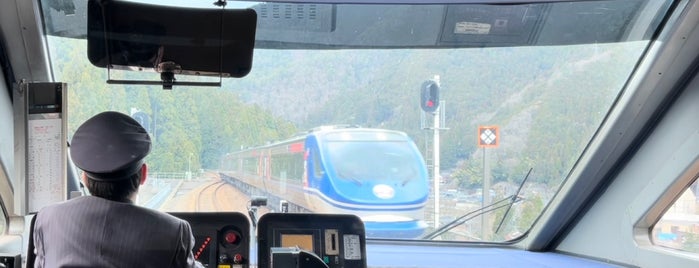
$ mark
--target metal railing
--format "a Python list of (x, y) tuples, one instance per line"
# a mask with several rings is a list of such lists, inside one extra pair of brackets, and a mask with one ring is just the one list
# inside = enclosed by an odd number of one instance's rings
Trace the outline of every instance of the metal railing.
[(154, 172), (148, 174), (149, 179), (190, 179), (197, 176), (186, 172)]

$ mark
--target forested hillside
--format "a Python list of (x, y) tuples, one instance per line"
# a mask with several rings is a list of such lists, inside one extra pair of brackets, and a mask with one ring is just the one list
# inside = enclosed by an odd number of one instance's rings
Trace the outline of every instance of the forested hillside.
[[(69, 136), (87, 118), (102, 111), (113, 110), (129, 114), (135, 109), (150, 115), (149, 124), (145, 126), (151, 133), (153, 144), (152, 151), (148, 158), (150, 169), (157, 172), (180, 172), (202, 168), (216, 168), (222, 155), (228, 152), (239, 150), (243, 146), (263, 144), (267, 141), (286, 138), (297, 132), (295, 126), (282, 118), (276, 117), (255, 104), (243, 104), (235, 91), (213, 87), (177, 87), (173, 90), (164, 90), (160, 87), (154, 86), (124, 85), (106, 85), (107, 73), (106, 69), (98, 69), (87, 62), (84, 41), (74, 40), (61, 40), (57, 50), (52, 52), (58, 60), (54, 60), (54, 72), (59, 81), (68, 82), (68, 106)], [(154, 80), (160, 77), (153, 73), (144, 73), (127, 79), (141, 79)], [(112, 72), (112, 78), (123, 78), (124, 73)], [(69, 60), (81, 58), (85, 60)]]
[[(191, 169), (215, 168), (221, 155), (241, 148), (287, 138), (299, 131), (326, 124), (352, 124), (406, 131), (422, 149), (431, 132), (420, 129), (419, 87), (426, 80), (438, 74), (442, 88), (441, 99), (446, 101), (446, 131), (442, 132), (442, 169), (464, 187), (481, 182), (482, 168), (476, 134), (479, 125), (499, 125), (501, 146), (492, 150), (494, 180), (519, 180), (531, 166), (534, 170), (532, 180), (560, 182), (575, 162), (615, 99), (633, 65), (626, 59), (639, 53), (638, 44), (550, 47), (544, 50), (534, 47), (425, 50), (325, 50), (319, 51), (258, 49), (255, 53), (252, 72), (243, 79), (225, 79), (222, 88), (178, 87), (168, 91), (156, 86), (106, 85), (107, 71), (87, 64), (84, 41), (50, 39), (60, 44), (53, 53), (56, 78), (69, 84), (69, 134), (88, 117), (103, 110), (116, 110), (128, 113), (134, 108), (149, 115), (151, 119), (149, 127), (154, 133), (154, 151), (149, 160), (153, 169), (161, 171), (183, 171), (191, 163)], [(158, 80), (157, 73), (136, 74), (137, 79)], [(112, 78), (135, 78), (123, 72), (112, 72)]]
[(246, 82), (257, 83), (267, 81), (267, 86), (246, 86), (241, 93), (244, 101), (261, 105), (275, 115), (288, 119), (301, 129), (328, 124), (349, 124), (402, 130), (409, 133), (423, 151), (426, 139), (431, 139), (431, 131), (420, 129), (419, 87), (426, 80), (438, 74), (442, 88), (440, 98), (446, 101), (446, 130), (441, 135), (442, 172), (451, 173), (464, 186), (482, 183), (482, 155), (477, 146), (477, 128), (481, 125), (499, 125), (501, 133), (501, 147), (491, 150), (493, 159), (497, 164), (493, 165), (495, 180), (520, 180), (531, 166), (535, 168), (532, 180), (546, 182), (552, 179), (556, 184), (565, 176), (601, 122), (633, 67), (629, 60), (638, 57), (639, 44), (614, 45), (600, 44), (593, 46), (568, 46), (539, 48), (533, 47), (464, 49), (435, 51), (423, 50), (382, 50), (376, 51), (354, 50), (305, 52), (292, 50), (284, 51), (257, 50), (253, 70)]

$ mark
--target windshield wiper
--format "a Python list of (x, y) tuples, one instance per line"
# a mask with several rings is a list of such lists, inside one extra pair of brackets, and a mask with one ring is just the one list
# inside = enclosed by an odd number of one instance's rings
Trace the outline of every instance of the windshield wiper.
[(356, 184), (358, 186), (362, 186), (364, 182), (359, 179), (355, 177), (344, 177), (344, 178), (349, 180)]
[[(513, 204), (514, 204), (515, 200), (513, 198), (512, 202), (510, 202), (509, 206), (500, 221), (497, 228), (496, 229), (495, 233), (498, 233)], [(533, 168), (530, 168), (523, 180), (520, 184), (517, 190), (514, 195), (516, 197), (518, 196), (525, 182), (529, 176)]]
[(338, 178), (347, 180), (351, 181), (357, 185), (357, 186), (361, 186), (363, 185), (363, 181), (362, 181), (355, 176), (354, 175), (350, 176), (345, 173), (347, 172), (337, 172), (337, 174)]
[[(532, 170), (531, 167), (527, 174), (523, 180), (520, 184), (517, 191), (514, 194), (483, 207), (469, 212), (453, 220), (439, 228), (430, 233), (429, 233), (422, 237), (422, 239), (431, 240), (442, 234), (447, 232), (456, 227), (472, 219), (484, 214), (507, 206), (508, 209), (503, 217), (503, 221), (512, 205), (517, 202), (518, 202), (524, 199), (518, 195), (521, 189)], [(498, 226), (498, 230), (499, 230), (502, 220)], [(507, 201), (511, 201), (503, 204), (500, 204)]]
[[(479, 216), (492, 211), (511, 205), (511, 203), (520, 201), (522, 199), (512, 195), (493, 203), (475, 210), (469, 212), (453, 220), (439, 228), (428, 234), (422, 237), (422, 239), (429, 240), (433, 239), (442, 234), (472, 219)], [(514, 200), (503, 204), (499, 204), (507, 201)]]

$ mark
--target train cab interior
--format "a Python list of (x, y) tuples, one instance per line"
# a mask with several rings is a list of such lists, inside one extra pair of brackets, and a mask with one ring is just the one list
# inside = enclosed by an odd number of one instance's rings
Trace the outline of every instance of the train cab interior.
[[(77, 128), (89, 118), (106, 111), (115, 111), (133, 118), (149, 135), (148, 175), (133, 204), (188, 221), (194, 240), (192, 255), (200, 266), (221, 268), (266, 267), (418, 267), (699, 267), (699, 0), (314, 0), (250, 1), (216, 0), (0, 0), (0, 251), (0, 267), (56, 267), (49, 263), (35, 263), (33, 218), (45, 208), (91, 196), (81, 179), (86, 172), (75, 165), (69, 149)], [(140, 243), (133, 243), (133, 250), (145, 250)]]

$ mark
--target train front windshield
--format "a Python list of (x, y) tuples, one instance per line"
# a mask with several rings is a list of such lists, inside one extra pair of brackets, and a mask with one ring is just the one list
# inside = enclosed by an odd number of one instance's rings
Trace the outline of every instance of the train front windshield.
[[(167, 91), (161, 86), (106, 84), (105, 79), (160, 80), (159, 73), (100, 69), (89, 63), (86, 53), (85, 1), (75, 1), (73, 13), (62, 10), (54, 1), (42, 0), (43, 16), (54, 80), (68, 83), (68, 136), (86, 119), (108, 109), (134, 115), (152, 135), (153, 149), (147, 159), (149, 179), (138, 194), (141, 205), (165, 211), (241, 211), (246, 214), (251, 195), (265, 195), (272, 200), (309, 200), (316, 197), (318, 208), (357, 214), (372, 209), (367, 202), (375, 190), (386, 204), (404, 187), (418, 187), (400, 182), (413, 180), (421, 170), (427, 171), (420, 189), (402, 192), (421, 196), (399, 206), (400, 215), (385, 210), (366, 217), (425, 223), (414, 231), (427, 234), (468, 213), (513, 195), (529, 172), (519, 198), (505, 218), (505, 209), (494, 210), (436, 235), (436, 240), (505, 242), (519, 238), (529, 230), (567, 180), (578, 180), (577, 164), (595, 144), (596, 133), (608, 122), (617, 120), (614, 110), (626, 92), (625, 85), (642, 58), (648, 56), (650, 41), (667, 13), (670, 1), (570, 1), (503, 5), (419, 4), (384, 5), (256, 2), (228, 1), (226, 8), (252, 8), (259, 14), (252, 70), (245, 78), (224, 78), (221, 87), (177, 86)], [(338, 177), (358, 183), (345, 183), (366, 196), (341, 196), (326, 191), (321, 179), (324, 170), (309, 164), (315, 155), (301, 141), (285, 142), (316, 127), (330, 125), (355, 125), (368, 128), (401, 131), (413, 140), (424, 161), (413, 155), (403, 142), (356, 141), (327, 143), (327, 160)], [(177, 75), (177, 81), (218, 81), (218, 78)], [(202, 8), (216, 8), (211, 1), (175, 1)], [(278, 211), (276, 202), (259, 212)], [(247, 153), (241, 158), (232, 158), (241, 151)], [(224, 176), (243, 184), (223, 180)], [(421, 234), (408, 239), (424, 239)]]
[(407, 142), (357, 141), (332, 141), (327, 143), (327, 154), (326, 159), (329, 163), (333, 163), (331, 167), (339, 179), (350, 180), (359, 183), (366, 181), (396, 181), (407, 182), (411, 180), (417, 180), (421, 178), (421, 159), (417, 157), (412, 149), (411, 144)]

